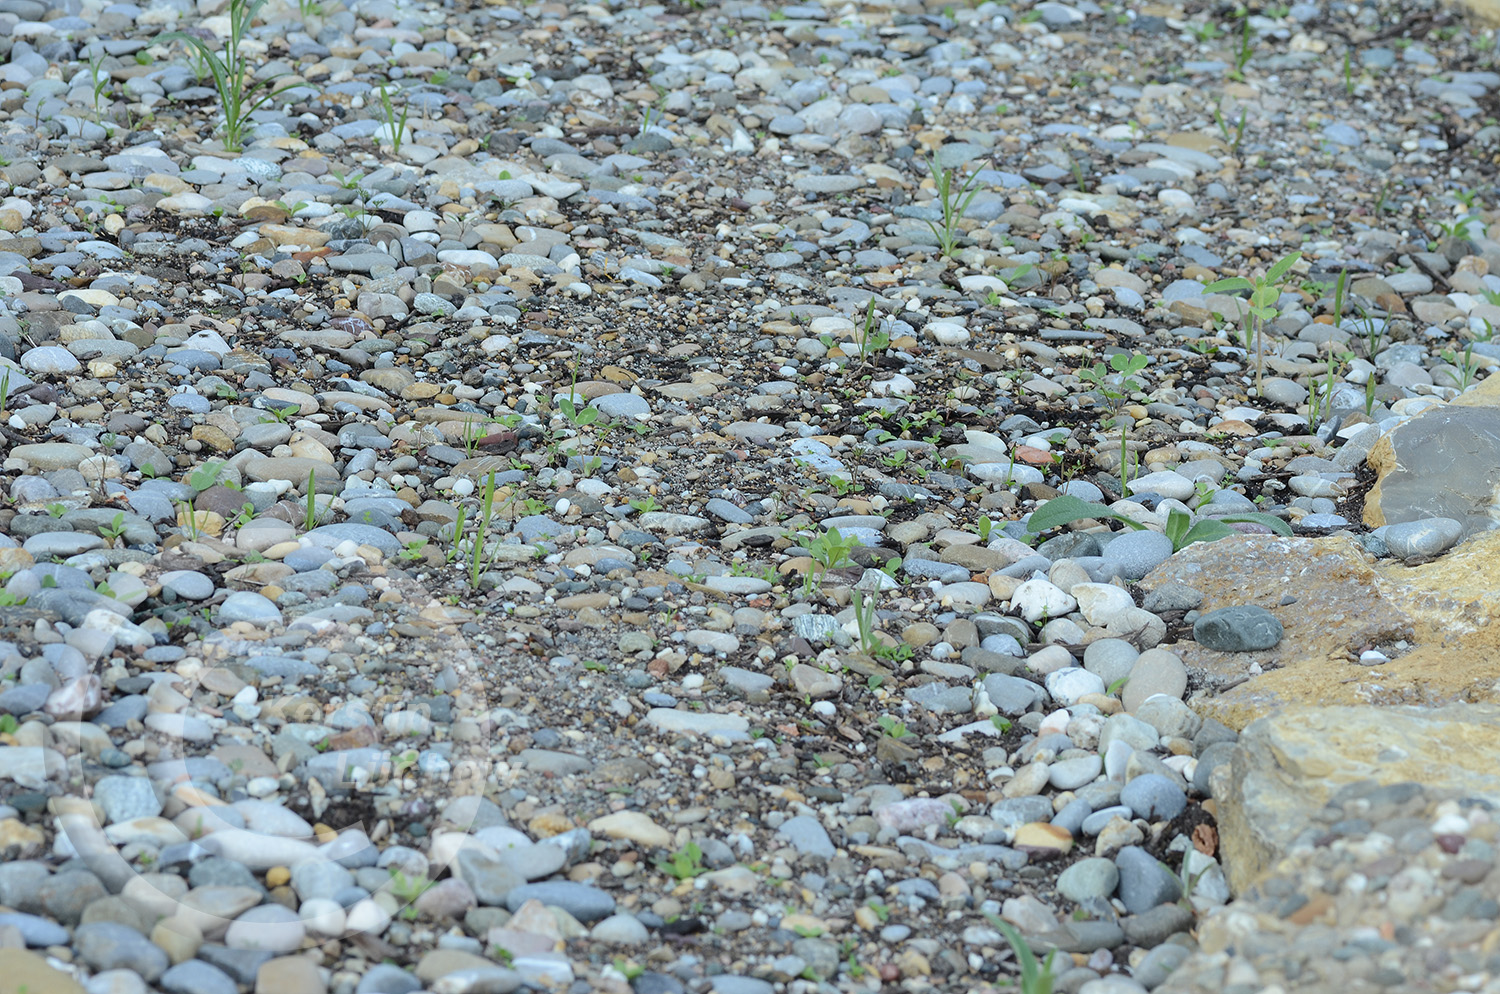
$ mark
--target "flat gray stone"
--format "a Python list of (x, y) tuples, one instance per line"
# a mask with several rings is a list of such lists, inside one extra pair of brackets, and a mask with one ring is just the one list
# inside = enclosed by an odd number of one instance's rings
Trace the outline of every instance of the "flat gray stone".
[(1269, 610), (1253, 605), (1235, 605), (1208, 612), (1197, 619), (1193, 627), (1194, 639), (1206, 648), (1226, 652), (1258, 651), (1272, 648), (1281, 641), (1284, 633), (1282, 624)]
[(1497, 500), (1497, 469), (1500, 464), (1500, 410), (1489, 407), (1449, 405), (1428, 410), (1393, 429), (1375, 444), (1368, 459), (1381, 475), (1365, 504), (1365, 520), (1371, 524), (1392, 524), (1436, 518), (1451, 518), (1462, 523), (1464, 537), (1495, 526), (1500, 510)]

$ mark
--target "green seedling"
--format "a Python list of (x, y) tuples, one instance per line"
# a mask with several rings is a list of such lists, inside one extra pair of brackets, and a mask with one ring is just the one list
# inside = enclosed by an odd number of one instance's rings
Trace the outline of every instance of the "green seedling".
[(884, 351), (890, 344), (889, 334), (880, 329), (876, 313), (875, 300), (872, 296), (868, 303), (864, 322), (860, 331), (856, 333), (856, 344), (860, 360), (862, 364), (875, 353)]
[(18, 730), (19, 724), (16, 718), (10, 714), (0, 715), (0, 734), (14, 735)]
[(1237, 123), (1232, 129), (1222, 112), (1222, 97), (1213, 110), (1215, 121), (1221, 132), (1225, 141), (1230, 147), (1231, 154), (1237, 156), (1244, 136), (1248, 118), (1248, 109), (1242, 106)]
[(227, 463), (221, 460), (211, 460), (198, 466), (189, 474), (186, 482), (197, 492), (201, 493), (218, 484)]
[(1204, 293), (1225, 293), (1241, 290), (1250, 290), (1249, 304), (1244, 313), (1243, 325), (1247, 349), (1253, 333), (1257, 357), (1256, 380), (1257, 393), (1263, 396), (1264, 346), (1264, 325), (1276, 316), (1276, 303), (1291, 269), (1301, 258), (1301, 252), (1293, 252), (1286, 255), (1272, 265), (1265, 275), (1253, 280), (1238, 276), (1215, 281), (1204, 287)]
[(1129, 433), (1120, 415), (1120, 408), (1131, 393), (1141, 389), (1141, 385), (1133, 376), (1145, 368), (1149, 359), (1140, 353), (1127, 354), (1118, 353), (1110, 357), (1108, 370), (1102, 362), (1079, 371), (1080, 378), (1093, 384), (1104, 395), (1120, 431), (1120, 472), (1121, 494), (1126, 494), (1129, 480), (1128, 449)]
[(929, 170), (933, 179), (941, 214), (941, 225), (931, 221), (926, 222), (938, 240), (941, 255), (946, 258), (953, 256), (956, 252), (959, 235), (959, 226), (973, 201), (980, 191), (976, 171), (955, 185), (956, 171), (942, 166), (935, 156), (929, 159)]
[(1241, 32), (1239, 42), (1235, 52), (1235, 68), (1226, 75), (1237, 82), (1244, 82), (1244, 69), (1253, 56), (1254, 46), (1248, 11), (1241, 19)]
[(644, 498), (631, 499), (628, 503), (630, 507), (634, 508), (638, 513), (648, 513), (654, 511), (659, 510), (660, 506), (653, 496), (649, 496)]
[(696, 843), (691, 841), (668, 857), (660, 858), (656, 861), (657, 867), (668, 875), (680, 881), (692, 879), (709, 871), (702, 863), (703, 852)]
[(316, 483), (315, 470), (309, 470), (306, 492), (306, 502), (304, 524), (305, 530), (311, 530), (317, 526)]
[[(1213, 542), (1239, 533), (1227, 526), (1232, 523), (1250, 523), (1265, 526), (1277, 534), (1287, 536), (1293, 534), (1287, 522), (1268, 514), (1252, 512), (1215, 519), (1201, 519), (1194, 524), (1190, 515), (1175, 509), (1170, 514), (1164, 533), (1172, 540), (1174, 552), (1196, 542)], [(1118, 520), (1134, 530), (1147, 530), (1145, 526), (1101, 504), (1087, 502), (1071, 495), (1064, 494), (1050, 500), (1029, 517), (1027, 529), (1030, 533), (1037, 534), (1078, 520), (1108, 518)]]
[(1309, 434), (1314, 434), (1330, 407), (1336, 373), (1336, 358), (1331, 353), (1327, 361), (1326, 371), (1321, 383), (1316, 380), (1311, 382), (1309, 391), (1308, 424)]
[(198, 541), (200, 533), (196, 511), (192, 505), (186, 501), (177, 501), (179, 515), (183, 521), (184, 532), (192, 541)]
[(1112, 682), (1106, 689), (1106, 694), (1112, 696), (1119, 694), (1128, 683), (1129, 678), (1127, 677), (1121, 677)]
[(379, 90), (382, 118), (388, 131), (393, 156), (399, 154), (406, 132), (406, 127), (410, 106), (409, 101), (403, 103), (398, 117), (397, 113), (391, 102), (389, 86), (382, 86)]
[(110, 547), (114, 548), (127, 529), (125, 522), (125, 516), (123, 512), (118, 512), (110, 523), (99, 528), (100, 535), (108, 542)]
[(1049, 951), (1044, 961), (1039, 963), (1018, 930), (991, 912), (986, 912), (986, 917), (1004, 936), (1011, 947), (1021, 971), (1020, 980), (1020, 994), (1052, 994), (1054, 982), (1054, 963), (1057, 953), (1056, 949)]
[(1002, 735), (1010, 732), (1014, 724), (1010, 720), (999, 715), (992, 715), (991, 720), (992, 726)]
[(10, 375), (8, 369), (3, 376), (0, 376), (0, 417), (3, 417), (7, 409), (10, 389)]
[(422, 875), (408, 877), (398, 868), (392, 866), (390, 892), (406, 905), (401, 912), (403, 919), (414, 920), (418, 915), (417, 909), (410, 904), (433, 886), (435, 882)]
[(831, 529), (809, 542), (807, 548), (814, 563), (819, 569), (816, 575), (810, 570), (804, 580), (804, 595), (810, 595), (815, 585), (831, 570), (851, 563), (850, 550), (863, 544), (855, 537), (844, 538), (836, 527)]
[(1440, 354), (1444, 361), (1455, 367), (1458, 374), (1457, 378), (1457, 385), (1460, 391), (1465, 391), (1474, 383), (1479, 364), (1473, 356), (1474, 342), (1469, 342), (1461, 355), (1451, 348), (1443, 350)]
[(484, 546), (487, 528), (492, 515), (496, 482), (496, 473), (493, 469), (488, 475), (483, 493), (471, 554), (468, 575), (469, 585), (472, 590), (479, 590), (484, 561)]
[(197, 57), (212, 79), (223, 116), (222, 130), (224, 147), (234, 152), (243, 147), (242, 137), (253, 113), (294, 86), (275, 86), (275, 76), (259, 80), (252, 79), (253, 61), (241, 48), (256, 17), (267, 0), (231, 0), (228, 7), (229, 31), (222, 52), (216, 51), (198, 37), (182, 31), (169, 32), (158, 37), (162, 41), (181, 41)]
[(906, 737), (909, 733), (904, 723), (899, 721), (888, 715), (882, 715), (877, 720), (877, 724), (885, 735), (898, 740)]
[(410, 541), (405, 544), (401, 552), (398, 554), (400, 558), (406, 561), (415, 561), (422, 558), (424, 554), (424, 549), (429, 541), (425, 538)]
[(59, 519), (66, 514), (68, 510), (67, 506), (61, 503), (52, 503), (47, 506), (48, 515), (55, 519)]

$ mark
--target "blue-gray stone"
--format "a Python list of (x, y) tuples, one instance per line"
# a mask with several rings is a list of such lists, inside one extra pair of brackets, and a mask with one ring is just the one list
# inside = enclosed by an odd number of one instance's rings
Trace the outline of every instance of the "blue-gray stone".
[(547, 905), (554, 905), (562, 908), (582, 922), (593, 922), (609, 916), (615, 909), (615, 900), (610, 894), (598, 888), (569, 881), (548, 881), (539, 883), (528, 884), (514, 888), (506, 894), (505, 901), (508, 909), (515, 913), (527, 900), (536, 899)]
[(1002, 713), (1008, 715), (1019, 715), (1042, 703), (1046, 697), (1045, 691), (1038, 685), (1022, 678), (999, 674), (992, 674), (984, 679), (983, 686), (993, 705)]
[(80, 958), (96, 971), (123, 969), (136, 973), (148, 982), (155, 982), (166, 970), (169, 964), (167, 954), (140, 933), (122, 924), (106, 921), (80, 925), (75, 931), (73, 947)]
[(1173, 555), (1172, 541), (1163, 533), (1151, 531), (1129, 531), (1113, 539), (1104, 549), (1102, 554), (1107, 568), (1112, 570), (1127, 580), (1139, 580)]
[(238, 994), (237, 984), (229, 975), (219, 968), (194, 958), (169, 968), (160, 978), (157, 985), (170, 994)]
[(1266, 609), (1252, 605), (1234, 605), (1205, 613), (1194, 622), (1193, 631), (1194, 639), (1206, 648), (1226, 652), (1257, 651), (1273, 648), (1282, 639), (1284, 632), (1282, 624)]
[(712, 978), (711, 994), (774, 994), (774, 988), (772, 984), (764, 980), (749, 977), (723, 974)]
[(1163, 821), (1173, 819), (1185, 809), (1187, 802), (1186, 795), (1173, 781), (1159, 774), (1143, 774), (1129, 781), (1121, 790), (1120, 801), (1131, 809), (1135, 816), (1150, 821)]
[(970, 578), (970, 571), (961, 565), (938, 562), (933, 560), (918, 558), (908, 558), (903, 561), (901, 569), (907, 576), (925, 579), (935, 579), (945, 583), (964, 582)]
[(342, 890), (352, 885), (354, 881), (353, 873), (334, 861), (307, 860), (293, 867), (291, 871), (291, 883), (303, 901), (318, 898), (331, 899)]
[(153, 817), (161, 813), (163, 807), (150, 780), (146, 778), (114, 775), (100, 779), (94, 789), (94, 798), (103, 809), (108, 823), (113, 824), (145, 817)]
[(15, 927), (28, 947), (41, 947), (68, 944), (68, 931), (61, 926), (45, 918), (35, 915), (16, 912), (0, 913), (0, 927)]
[(1028, 823), (1048, 820), (1052, 813), (1052, 805), (1049, 798), (1035, 795), (1023, 797), (1004, 799), (994, 804), (989, 811), (989, 817), (1002, 827), (1012, 829)]
[(361, 979), (356, 989), (356, 994), (412, 994), (423, 987), (423, 983), (412, 974), (392, 964), (382, 963), (371, 967)]
[(1067, 829), (1075, 838), (1081, 836), (1083, 823), (1092, 813), (1092, 807), (1088, 802), (1080, 798), (1075, 798), (1066, 805), (1062, 810), (1057, 812), (1051, 820), (1051, 824)]
[(954, 687), (934, 680), (905, 692), (907, 699), (937, 714), (964, 714), (972, 710), (972, 691), (966, 687)]
[(32, 683), (13, 687), (0, 693), (0, 712), (13, 715), (23, 715), (41, 708), (53, 689), (47, 683)]
[(1120, 876), (1118, 868), (1109, 859), (1093, 857), (1084, 859), (1070, 866), (1059, 875), (1056, 884), (1057, 892), (1072, 901), (1080, 904), (1093, 899), (1110, 897), (1118, 884)]
[(1181, 886), (1176, 876), (1145, 850), (1136, 846), (1128, 846), (1121, 849), (1114, 861), (1120, 875), (1118, 888), (1121, 901), (1131, 914), (1140, 914), (1160, 905), (1178, 900), (1181, 896)]
[(274, 953), (261, 950), (251, 950), (231, 949), (222, 945), (212, 944), (205, 944), (198, 949), (198, 958), (215, 966), (222, 970), (241, 984), (248, 986), (254, 984), (260, 966), (274, 957)]
[(1134, 814), (1130, 807), (1123, 805), (1113, 805), (1095, 811), (1084, 819), (1081, 826), (1083, 834), (1090, 837), (1097, 836), (1110, 821), (1116, 816), (1131, 820)]
[(777, 830), (778, 835), (792, 845), (799, 853), (829, 859), (835, 855), (836, 849), (825, 828), (815, 817), (808, 815), (800, 815), (787, 820)]
[(610, 418), (637, 418), (649, 415), (652, 411), (649, 402), (642, 397), (629, 393), (608, 394), (597, 398), (590, 404), (603, 415)]
[(1465, 526), (1463, 522), (1447, 517), (1430, 517), (1419, 520), (1394, 523), (1377, 530), (1377, 534), (1384, 540), (1392, 556), (1405, 560), (1435, 557), (1452, 547), (1463, 537)]
[(319, 526), (306, 533), (305, 538), (312, 543), (327, 548), (333, 548), (345, 541), (351, 541), (361, 545), (370, 545), (379, 549), (385, 556), (394, 556), (402, 550), (402, 545), (391, 532), (373, 526), (353, 523), (339, 523)]
[(731, 502), (722, 498), (713, 498), (705, 503), (705, 512), (724, 521), (737, 524), (751, 524), (754, 520), (754, 516)]
[(126, 726), (130, 721), (143, 719), (149, 708), (149, 702), (144, 695), (133, 694), (115, 700), (93, 717), (93, 723), (103, 728), (120, 728)]
[(280, 624), (283, 619), (280, 611), (272, 601), (260, 594), (249, 591), (237, 591), (232, 593), (220, 604), (218, 615), (220, 623), (226, 624), (238, 621), (243, 621), (258, 625)]

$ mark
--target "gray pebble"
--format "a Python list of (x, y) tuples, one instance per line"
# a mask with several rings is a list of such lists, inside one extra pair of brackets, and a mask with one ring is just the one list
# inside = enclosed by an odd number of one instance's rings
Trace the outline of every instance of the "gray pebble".
[(1194, 622), (1193, 631), (1194, 639), (1206, 648), (1226, 652), (1258, 651), (1272, 648), (1279, 643), (1284, 633), (1282, 624), (1266, 609), (1253, 605), (1235, 605), (1214, 610), (1202, 615)]

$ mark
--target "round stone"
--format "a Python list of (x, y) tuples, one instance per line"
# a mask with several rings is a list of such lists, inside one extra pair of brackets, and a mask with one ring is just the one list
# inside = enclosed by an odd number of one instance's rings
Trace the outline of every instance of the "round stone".
[(1134, 778), (1121, 789), (1120, 802), (1130, 808), (1135, 816), (1150, 821), (1166, 821), (1174, 818), (1184, 810), (1187, 804), (1187, 798), (1184, 792), (1168, 778), (1159, 774), (1144, 774)]
[(1064, 870), (1057, 879), (1056, 887), (1059, 894), (1076, 903), (1111, 897), (1119, 881), (1119, 870), (1110, 859), (1094, 857), (1081, 860)]
[(1173, 555), (1172, 540), (1162, 533), (1150, 531), (1129, 531), (1115, 538), (1105, 548), (1103, 554), (1105, 573), (1112, 572), (1127, 580), (1139, 580)]

